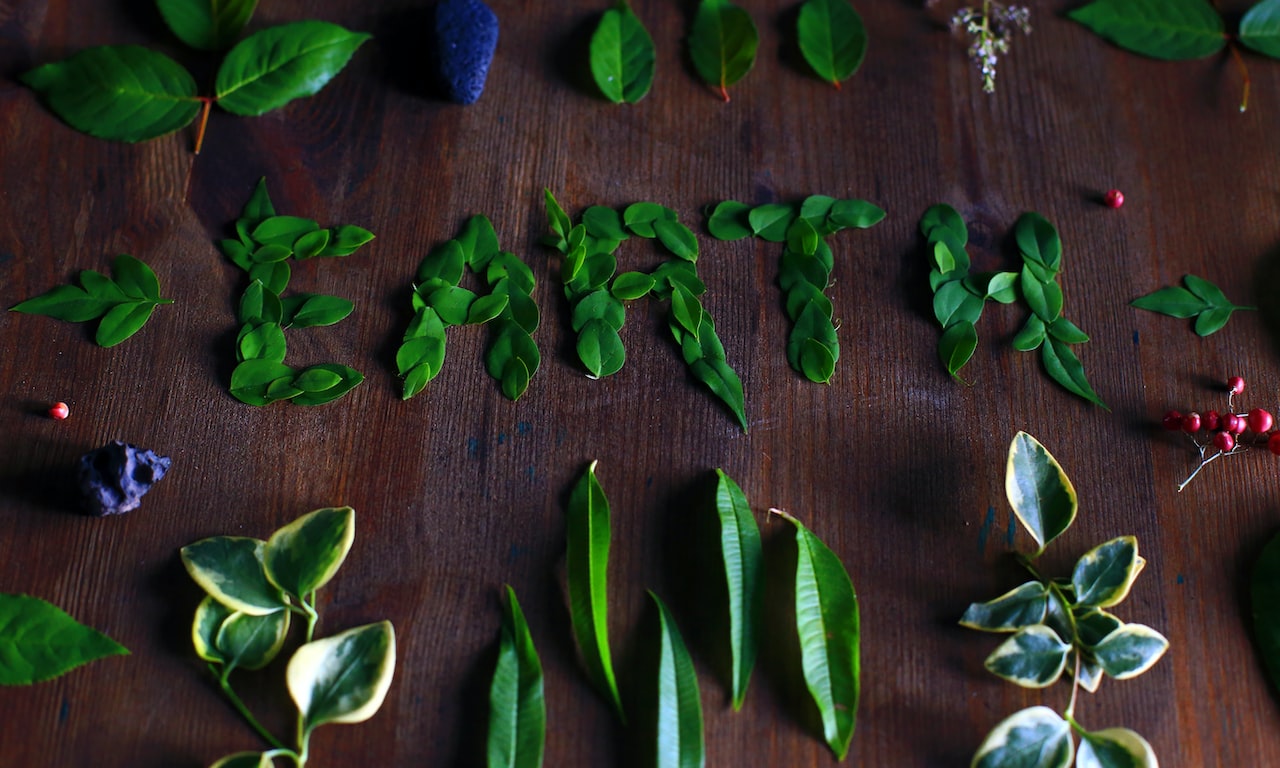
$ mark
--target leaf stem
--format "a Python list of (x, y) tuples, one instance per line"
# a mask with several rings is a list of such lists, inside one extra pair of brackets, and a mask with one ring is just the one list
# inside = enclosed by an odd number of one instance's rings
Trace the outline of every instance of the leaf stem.
[(210, 97), (197, 97), (203, 102), (194, 150), (194, 154), (199, 155), (202, 147), (211, 108), (214, 99)]
[(1079, 648), (1074, 648), (1074, 668), (1072, 678), (1072, 690), (1071, 695), (1067, 709), (1065, 713), (1065, 718), (1074, 725), (1074, 709), (1076, 704), (1078, 692), (1080, 687), (1079, 678), (1081, 666), (1081, 656)]
[(255, 717), (244, 702), (232, 688), (229, 681), (231, 668), (227, 667), (223, 673), (219, 673), (211, 663), (208, 668), (217, 676), (220, 688), (233, 706), (246, 722), (264, 741), (277, 750), (290, 751), (284, 747), (283, 743), (267, 730)]
[(1251, 78), (1246, 64), (1239, 50), (1239, 47), (1232, 41), (1228, 41), (1228, 47), (1241, 74), (1243, 87), (1242, 98), (1239, 110), (1243, 114), (1247, 109), (1251, 86)]

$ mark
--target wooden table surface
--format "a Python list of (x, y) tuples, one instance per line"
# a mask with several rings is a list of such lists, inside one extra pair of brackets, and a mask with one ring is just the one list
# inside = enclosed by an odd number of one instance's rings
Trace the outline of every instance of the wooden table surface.
[[(396, 626), (399, 659), (387, 701), (369, 722), (318, 730), (312, 766), (481, 766), (504, 583), (520, 594), (546, 672), (548, 766), (642, 765), (641, 728), (623, 728), (576, 661), (563, 585), (566, 492), (593, 459), (613, 510), (609, 621), (625, 697), (654, 683), (642, 671), (655, 646), (647, 588), (670, 603), (699, 669), (709, 766), (833, 766), (782, 621), (790, 577), (772, 570), (761, 657), (743, 711), (728, 707), (715, 543), (707, 534), (716, 467), (746, 490), (773, 558), (785, 562), (792, 528), (765, 511), (782, 507), (804, 521), (843, 561), (861, 598), (863, 693), (848, 765), (965, 766), (986, 733), (1009, 713), (1037, 703), (1064, 708), (1070, 685), (1029, 692), (992, 677), (981, 664), (1000, 639), (958, 627), (963, 609), (1020, 583), (1010, 550), (1032, 548), (1003, 498), (1005, 453), (1017, 429), (1036, 435), (1063, 464), (1080, 496), (1079, 520), (1044, 556), (1045, 570), (1065, 574), (1078, 555), (1107, 538), (1134, 533), (1149, 563), (1119, 615), (1163, 631), (1172, 649), (1149, 673), (1085, 697), (1076, 714), (1089, 727), (1131, 726), (1172, 766), (1280, 765), (1280, 710), (1250, 636), (1248, 569), (1277, 526), (1276, 458), (1259, 450), (1212, 465), (1181, 494), (1174, 488), (1197, 462), (1189, 443), (1158, 428), (1165, 409), (1224, 409), (1226, 376), (1246, 377), (1248, 406), (1280, 407), (1275, 290), (1280, 244), (1280, 63), (1249, 54), (1250, 111), (1239, 114), (1241, 79), (1227, 54), (1185, 64), (1151, 61), (1112, 47), (1063, 15), (1075, 2), (1036, 3), (1031, 37), (1016, 39), (990, 96), (945, 23), (956, 3), (857, 2), (871, 40), (864, 66), (838, 91), (809, 75), (792, 50), (793, 5), (743, 1), (761, 29), (761, 57), (727, 104), (693, 78), (682, 49), (690, 3), (634, 0), (657, 45), (657, 82), (639, 105), (612, 106), (587, 85), (584, 41), (605, 3), (489, 0), (501, 21), (501, 40), (482, 99), (468, 107), (447, 104), (423, 84), (425, 4), (400, 0), (262, 3), (251, 28), (316, 16), (375, 35), (322, 93), (257, 119), (215, 113), (200, 156), (191, 129), (135, 146), (98, 140), (64, 126), (16, 77), (28, 69), (98, 44), (143, 43), (210, 71), (217, 58), (190, 55), (165, 29), (151, 2), (0, 1), (0, 296), (6, 308), (130, 252), (154, 267), (171, 299), (137, 336), (109, 350), (94, 345), (91, 328), (13, 312), (0, 314), (0, 591), (40, 595), (131, 649), (47, 683), (0, 691), (0, 761), (7, 766), (203, 766), (232, 751), (263, 748), (219, 694), (189, 644), (190, 619), (201, 594), (177, 556), (180, 546), (218, 533), (261, 537), (314, 507), (353, 505), (356, 544), (334, 582), (320, 593), (322, 635), (385, 618)], [(671, 207), (699, 233), (706, 304), (745, 387), (749, 433), (685, 371), (658, 304), (636, 303), (623, 334), (629, 360), (618, 375), (591, 381), (576, 360), (556, 252), (543, 246), (545, 187), (575, 216), (587, 207), (651, 200)], [(344, 361), (367, 377), (348, 397), (322, 407), (244, 405), (227, 394), (242, 274), (215, 249), (263, 175), (280, 212), (370, 228), (378, 239), (350, 259), (300, 264), (291, 287), (352, 298), (357, 311), (334, 328), (290, 332), (291, 361)], [(1042, 212), (1062, 233), (1066, 314), (1093, 337), (1076, 351), (1109, 412), (1068, 394), (1010, 344), (1026, 309), (988, 305), (965, 387), (939, 366), (919, 217), (944, 201), (968, 221), (977, 268), (1016, 268), (1011, 229), (1023, 211)], [(484, 331), (452, 329), (444, 370), (419, 397), (403, 402), (394, 364), (418, 261), (477, 212), (491, 217), (501, 241), (537, 273), (543, 364), (523, 399), (509, 403), (483, 369)], [(712, 240), (703, 209), (721, 200), (797, 202), (811, 193), (867, 199), (889, 212), (877, 227), (836, 234), (833, 297), (844, 352), (830, 385), (811, 384), (788, 367), (774, 243)], [(173, 457), (173, 469), (131, 514), (100, 519), (76, 512), (72, 470), (78, 456), (116, 437)], [(1236, 303), (1264, 305), (1203, 340), (1183, 321), (1134, 310), (1128, 302), (1189, 273), (1215, 281)], [(270, 726), (284, 731), (293, 721), (278, 671), (234, 678)], [(653, 254), (632, 242), (618, 252), (624, 268), (650, 269)], [(1119, 211), (1100, 204), (1112, 186), (1128, 198)], [(64, 423), (43, 415), (59, 399), (72, 409)], [(1223, 13), (1236, 20), (1250, 2), (1222, 0)]]

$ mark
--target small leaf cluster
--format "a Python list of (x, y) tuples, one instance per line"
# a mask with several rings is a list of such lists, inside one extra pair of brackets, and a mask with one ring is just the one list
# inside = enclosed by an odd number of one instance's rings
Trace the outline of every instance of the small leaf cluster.
[[(368, 719), (379, 709), (391, 684), (395, 661), (395, 635), (390, 621), (360, 626), (323, 639), (313, 639), (318, 618), (315, 594), (332, 579), (348, 555), (354, 540), (355, 515), (350, 506), (318, 509), (277, 530), (267, 540), (238, 536), (214, 536), (183, 547), (179, 554), (188, 573), (207, 593), (195, 612), (191, 636), (196, 653), (208, 663), (226, 697), (271, 749), (263, 752), (238, 752), (216, 761), (212, 768), (253, 768), (271, 764), (275, 757), (288, 757), (300, 768), (307, 763), (309, 738), (316, 727), (328, 723), (357, 723)], [(296, 749), (287, 748), (256, 719), (231, 686), (230, 675), (236, 669), (258, 670), (270, 664), (284, 648), (294, 615), (306, 619), (305, 640), (292, 654), (286, 669), (286, 686), (297, 708)]]
[(1257, 310), (1254, 306), (1234, 305), (1215, 284), (1194, 275), (1188, 274), (1183, 277), (1184, 286), (1168, 286), (1134, 300), (1130, 306), (1181, 319), (1195, 318), (1194, 332), (1203, 338), (1223, 328), (1236, 310)]
[(869, 229), (884, 218), (885, 210), (863, 200), (835, 198), (823, 195), (811, 195), (800, 204), (769, 203), (754, 207), (733, 200), (720, 202), (709, 217), (708, 228), (713, 237), (723, 240), (735, 240), (753, 236), (771, 242), (784, 244), (778, 271), (778, 281), (783, 292), (784, 304), (792, 325), (786, 348), (788, 361), (792, 368), (817, 384), (830, 382), (840, 353), (832, 302), (824, 293), (831, 282), (835, 259), (826, 238), (846, 228)]
[(284, 363), (287, 351), (284, 331), (289, 328), (330, 326), (347, 317), (354, 309), (353, 303), (338, 296), (305, 293), (284, 296), (293, 273), (289, 262), (318, 257), (346, 257), (374, 238), (373, 233), (352, 224), (323, 229), (312, 219), (277, 214), (266, 190), (265, 178), (260, 180), (235, 225), (237, 239), (223, 239), (218, 245), (229, 260), (246, 272), (251, 282), (241, 297), (238, 308), (239, 331), (236, 341), (236, 366), (231, 375), (230, 393), (244, 403), (260, 406), (283, 400), (302, 405), (318, 405), (338, 399), (363, 381), (363, 374), (343, 364), (325, 363), (298, 370)]
[(42, 599), (28, 595), (0, 593), (0, 656), (0, 686), (24, 686), (53, 679), (87, 663), (113, 655), (128, 655), (129, 651), (106, 635), (77, 621), (60, 608)]
[[(173, 132), (191, 123), (200, 114), (204, 115), (195, 149), (198, 154), (210, 105), (214, 103), (236, 115), (255, 116), (277, 109), (293, 100), (315, 94), (343, 69), (356, 50), (371, 35), (349, 31), (340, 26), (323, 21), (300, 21), (263, 29), (246, 37), (230, 49), (217, 71), (213, 97), (199, 96), (195, 79), (186, 68), (164, 54), (136, 45), (91, 47), (65, 60), (40, 66), (20, 76), (61, 119), (76, 129), (100, 138), (137, 143)], [(174, 34), (185, 43), (200, 50), (222, 50), (234, 44), (255, 10), (256, 0), (235, 0), (211, 4), (204, 0), (156, 0), (161, 14)]]
[[(798, 552), (794, 577), (796, 625), (804, 679), (823, 722), (825, 740), (839, 760), (846, 756), (854, 730), (860, 687), (860, 631), (857, 599), (850, 579), (838, 557), (797, 519), (779, 510), (771, 510), (794, 525)], [(611, 658), (608, 630), (608, 563), (610, 543), (610, 508), (592, 464), (572, 490), (568, 510), (566, 563), (568, 593), (573, 631), (589, 679), (608, 699), (622, 720), (626, 720)], [(735, 710), (742, 706), (756, 657), (763, 582), (763, 555), (759, 530), (742, 489), (722, 471), (717, 471), (716, 511), (720, 526), (720, 542), (729, 606), (732, 667), (731, 696)], [(660, 767), (697, 766), (706, 763), (703, 723), (696, 671), (673, 618), (657, 594), (649, 592), (660, 613), (661, 644), (657, 688), (657, 749)]]
[(151, 316), (158, 305), (173, 303), (170, 299), (161, 298), (158, 277), (144, 262), (127, 254), (119, 254), (112, 263), (112, 278), (93, 270), (83, 270), (80, 274), (80, 286), (63, 285), (13, 306), (10, 311), (47, 316), (70, 322), (84, 322), (101, 318), (95, 336), (96, 343), (103, 347), (110, 347), (120, 343), (140, 330)]
[[(540, 353), (532, 337), (540, 322), (540, 314), (532, 295), (536, 283), (531, 269), (512, 253), (501, 250), (491, 221), (481, 214), (468, 219), (461, 234), (433, 250), (420, 262), (413, 287), (412, 304), (415, 314), (404, 335), (396, 356), (397, 370), (404, 381), (403, 400), (420, 393), (442, 368), (446, 350), (446, 331), (450, 326), (488, 324), (492, 330), (485, 366), (506, 397), (514, 401), (524, 393), (541, 362)], [(491, 293), (481, 296), (460, 285), (467, 268), (484, 276)]]
[[(1023, 687), (1043, 689), (1067, 674), (1074, 680), (1071, 702), (1062, 715), (1042, 705), (1019, 711), (996, 726), (976, 752), (971, 765), (992, 768), (1032, 765), (1025, 761), (1028, 754), (1038, 755), (1037, 768), (1068, 768), (1074, 759), (1079, 766), (1157, 766), (1157, 761), (1149, 744), (1138, 734), (1122, 727), (1089, 732), (1074, 717), (1077, 687), (1095, 693), (1105, 675), (1119, 680), (1137, 677), (1155, 664), (1168, 648), (1168, 639), (1147, 625), (1123, 622), (1109, 610), (1124, 600), (1145, 564), (1133, 535), (1114, 538), (1093, 548), (1078, 559), (1069, 578), (1044, 578), (1030, 562), (1071, 525), (1077, 512), (1077, 493), (1060, 465), (1038, 440), (1020, 431), (1009, 448), (1005, 490), (1016, 517), (1038, 544), (1033, 556), (1019, 558), (1035, 578), (992, 600), (970, 605), (960, 620), (961, 625), (982, 631), (1011, 634), (987, 659), (984, 666), (994, 674)], [(1072, 733), (1081, 737), (1078, 756)]]
[[(654, 81), (656, 52), (652, 37), (627, 0), (618, 0), (616, 7), (604, 12), (593, 33), (588, 51), (591, 73), (602, 94), (613, 103), (636, 103), (647, 95)], [(718, 91), (725, 103), (729, 101), (728, 87), (745, 77), (754, 66), (759, 44), (759, 33), (748, 11), (727, 0), (700, 0), (689, 29), (687, 40), (689, 56), (698, 77)], [(860, 17), (847, 0), (806, 0), (800, 8), (796, 32), (798, 47), (814, 73), (839, 89), (841, 82), (854, 74), (866, 55), (867, 35)]]
[(1020, 271), (969, 274), (970, 260), (965, 250), (968, 234), (962, 217), (949, 205), (939, 204), (927, 209), (919, 224), (931, 251), (933, 263), (929, 277), (935, 316), (944, 329), (938, 346), (939, 356), (950, 375), (957, 378), (959, 370), (971, 357), (977, 345), (976, 326), (986, 300), (1009, 304), (1021, 298), (1031, 312), (1012, 344), (1017, 351), (1041, 351), (1042, 363), (1047, 374), (1067, 390), (1096, 405), (1107, 408), (1087, 381), (1082, 364), (1070, 346), (1088, 341), (1090, 337), (1063, 315), (1063, 291), (1057, 279), (1061, 269), (1062, 245), (1058, 231), (1045, 217), (1033, 212), (1024, 213), (1015, 224), (1014, 237), (1023, 262)]
[[(625, 363), (625, 350), (619, 334), (625, 322), (626, 302), (650, 296), (669, 303), (668, 326), (692, 375), (728, 406), (746, 432), (745, 397), (741, 379), (729, 364), (712, 317), (700, 300), (707, 289), (697, 274), (698, 239), (672, 209), (650, 202), (633, 203), (622, 211), (603, 206), (591, 206), (583, 212), (580, 222), (575, 225), (548, 189), (545, 194), (551, 232), (545, 242), (563, 253), (561, 278), (571, 309), (572, 328), (578, 335), (577, 346), (578, 357), (593, 379), (615, 374)], [(616, 249), (633, 235), (655, 241), (670, 257), (650, 272), (632, 271), (617, 273)]]

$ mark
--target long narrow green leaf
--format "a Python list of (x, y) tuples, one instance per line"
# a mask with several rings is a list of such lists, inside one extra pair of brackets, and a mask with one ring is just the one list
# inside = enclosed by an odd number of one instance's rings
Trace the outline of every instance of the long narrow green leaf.
[(487, 744), (488, 768), (538, 768), (542, 765), (545, 739), (546, 717), (542, 667), (527, 624), (514, 590), (507, 585), (507, 609), (504, 614), (500, 638), (497, 664), (490, 688), (490, 711)]
[(593, 34), (590, 45), (590, 65), (595, 82), (605, 96), (615, 103), (637, 103), (648, 93), (654, 77), (655, 53), (653, 41), (644, 25), (628, 6), (607, 10)]
[(755, 24), (747, 11), (725, 0), (701, 0), (688, 38), (689, 52), (695, 68), (704, 81), (718, 89), (724, 101), (729, 102), (728, 87), (742, 79), (754, 65), (759, 39)]
[(240, 42), (227, 55), (218, 71), (215, 87), (217, 102), (223, 109), (238, 115), (259, 115), (282, 106), (290, 101), (315, 94), (344, 68), (358, 47), (372, 36), (365, 33), (352, 32), (338, 25), (320, 21), (300, 21), (263, 29)]
[(727, 585), (732, 665), (732, 697), (734, 710), (739, 710), (743, 704), (757, 654), (756, 619), (762, 595), (761, 575), (763, 558), (760, 533), (746, 497), (739, 485), (721, 470), (717, 469), (716, 507), (720, 526), (720, 540)]
[(1222, 18), (1208, 0), (1097, 0), (1068, 13), (1070, 17), (1118, 46), (1149, 57), (1165, 60), (1185, 60), (1205, 57), (1219, 51), (1226, 43)]
[(574, 488), (569, 501), (567, 528), (567, 582), (574, 635), (590, 680), (608, 697), (621, 718), (625, 718), (613, 668), (608, 635), (608, 610), (607, 571), (610, 542), (610, 513), (608, 501), (595, 473), (597, 462), (593, 462)]
[(703, 768), (705, 764), (705, 749), (701, 705), (697, 677), (692, 660), (670, 612), (657, 595), (650, 590), (649, 594), (659, 609), (661, 640), (658, 675), (656, 768)]

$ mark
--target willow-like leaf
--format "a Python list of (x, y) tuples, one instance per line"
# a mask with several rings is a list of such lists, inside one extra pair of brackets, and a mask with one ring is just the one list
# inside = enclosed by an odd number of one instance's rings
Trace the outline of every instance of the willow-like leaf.
[(720, 542), (728, 592), (728, 603), (732, 673), (732, 698), (734, 710), (740, 710), (744, 700), (757, 654), (756, 619), (763, 593), (761, 577), (763, 557), (760, 533), (746, 497), (739, 485), (722, 470), (717, 469), (716, 509), (720, 527)]
[(546, 717), (542, 667), (527, 624), (513, 588), (507, 586), (507, 607), (503, 617), (497, 663), (490, 689), (490, 710), (487, 743), (487, 768), (541, 768), (545, 743)]
[(660, 622), (660, 650), (658, 672), (656, 768), (705, 768), (705, 749), (701, 706), (697, 675), (687, 648), (668, 609), (654, 592), (648, 592), (658, 609)]

